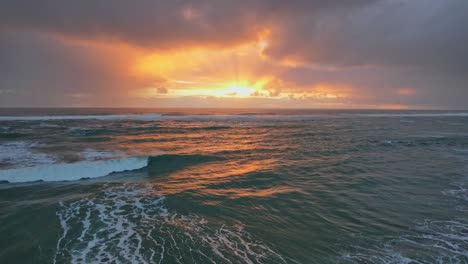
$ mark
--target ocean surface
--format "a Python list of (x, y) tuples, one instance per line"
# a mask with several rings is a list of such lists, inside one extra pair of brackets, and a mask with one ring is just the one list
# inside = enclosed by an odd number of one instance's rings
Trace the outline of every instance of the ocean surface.
[(285, 110), (198, 109), (0, 109), (0, 250), (0, 263), (329, 263), (468, 263), (468, 112), (450, 111)]

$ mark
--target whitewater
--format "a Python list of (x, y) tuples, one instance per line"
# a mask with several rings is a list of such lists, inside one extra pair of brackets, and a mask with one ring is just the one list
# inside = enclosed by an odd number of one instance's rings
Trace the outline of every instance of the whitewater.
[(0, 109), (0, 263), (326, 263), (468, 263), (468, 165), (468, 113), (461, 111), (430, 111), (225, 109)]

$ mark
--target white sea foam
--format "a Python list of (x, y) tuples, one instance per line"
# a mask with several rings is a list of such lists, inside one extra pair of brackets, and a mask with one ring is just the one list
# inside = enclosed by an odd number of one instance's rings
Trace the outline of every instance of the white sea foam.
[(15, 141), (11, 142), (0, 143), (0, 163), (4, 163), (16, 167), (26, 167), (42, 165), (47, 164), (51, 164), (55, 162), (54, 158), (47, 154), (36, 151), (32, 148), (40, 146), (36, 143), (21, 141)]
[[(460, 182), (459, 184), (453, 184), (455, 188), (454, 188), (447, 190), (442, 191), (443, 194), (459, 199), (460, 199), (465, 202), (468, 202), (468, 190), (466, 187), (464, 182)], [(461, 208), (462, 209), (466, 210), (467, 209)]]
[(62, 233), (57, 243), (56, 252), (53, 263), (234, 263), (287, 263), (286, 259), (258, 240), (245, 230), (243, 225), (239, 223), (231, 224), (213, 223), (198, 215), (192, 214), (180, 214), (170, 210), (164, 205), (165, 197), (156, 194), (151, 185), (132, 183), (121, 184), (109, 184), (93, 198), (84, 199), (69, 203), (61, 203), (61, 207), (57, 213), (62, 229)]
[[(468, 204), (465, 202), (468, 202), (468, 175), (457, 181), (450, 184), (452, 188), (442, 191), (443, 194), (456, 199), (453, 203), (461, 202), (457, 209), (468, 212)], [(464, 148), (453, 148), (454, 153), (447, 155), (450, 159), (453, 157), (465, 163), (464, 172), (466, 176), (468, 173), (468, 149)]]
[(87, 148), (79, 154), (86, 160), (90, 161), (107, 159), (116, 158), (120, 157), (121, 158), (125, 156), (123, 152), (119, 152), (101, 151)]
[(148, 161), (148, 157), (130, 157), (126, 158), (97, 161), (88, 161), (64, 164), (56, 164), (24, 168), (0, 170), (0, 180), (6, 180), (10, 182), (29, 182), (41, 180), (46, 181), (69, 181), (78, 180), (82, 178), (94, 178), (108, 175), (113, 172), (121, 172), (123, 171), (139, 169), (147, 166)]
[(460, 221), (428, 221), (416, 226), (410, 233), (397, 237), (389, 237), (373, 240), (368, 237), (364, 238), (357, 237), (348, 248), (345, 245), (341, 260), (337, 263), (365, 263), (386, 264), (393, 263), (397, 264), (416, 263), (465, 263), (468, 258), (468, 223)]
[(43, 128), (59, 128), (60, 126), (55, 124), (47, 123), (41, 123), (37, 126)]

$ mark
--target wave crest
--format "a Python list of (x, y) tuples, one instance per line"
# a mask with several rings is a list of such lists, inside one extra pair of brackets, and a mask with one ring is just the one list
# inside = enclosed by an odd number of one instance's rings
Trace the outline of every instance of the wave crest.
[(19, 182), (48, 181), (72, 181), (84, 178), (95, 178), (105, 176), (115, 172), (120, 172), (139, 169), (146, 167), (148, 163), (148, 157), (129, 157), (125, 158), (97, 161), (86, 161), (74, 163), (58, 164), (53, 164), (49, 165), (14, 169), (0, 170), (0, 180), (11, 182)]

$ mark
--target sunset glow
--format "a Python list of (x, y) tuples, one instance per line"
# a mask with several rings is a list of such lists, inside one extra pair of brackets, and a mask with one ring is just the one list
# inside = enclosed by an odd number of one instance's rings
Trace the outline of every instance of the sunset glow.
[(181, 263), (282, 264), (305, 263), (468, 263), (468, 177), (468, 0), (23, 0), (0, 0), (0, 264), (49, 263)]
[[(0, 81), (1, 104), (7, 106), (32, 105), (39, 106), (69, 106), (184, 107), (221, 107), (364, 108), (385, 108), (396, 105), (408, 108), (465, 108), (466, 75), (462, 74), (467, 60), (461, 57), (464, 48), (450, 41), (452, 35), (456, 36), (464, 29), (456, 30), (460, 24), (455, 18), (438, 27), (430, 25), (446, 20), (443, 14), (452, 13), (446, 10), (464, 10), (455, 4), (429, 4), (426, 12), (415, 12), (410, 20), (392, 18), (406, 16), (418, 8), (419, 0), (399, 5), (385, 0), (381, 5), (370, 3), (361, 5), (348, 3), (319, 4), (314, 1), (291, 4), (266, 0), (256, 0), (249, 4), (221, 1), (215, 4), (202, 1), (198, 2), (184, 1), (174, 3), (157, 1), (129, 8), (127, 3), (115, 3), (114, 8), (100, 15), (82, 13), (86, 10), (102, 10), (92, 5), (88, 8), (73, 8), (65, 3), (57, 3), (57, 13), (53, 4), (35, 7), (46, 15), (23, 18), (19, 4), (2, 8), (0, 23), (1, 60), (8, 70)], [(437, 36), (437, 32), (447, 32), (447, 39), (433, 41), (421, 36)], [(343, 10), (348, 10), (349, 19), (341, 19)], [(424, 39), (424, 49), (418, 48), (420, 39)], [(42, 96), (46, 93), (55, 95), (51, 97)], [(395, 31), (403, 27), (405, 32)]]

